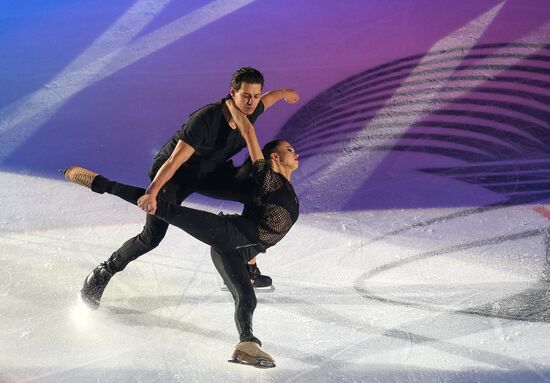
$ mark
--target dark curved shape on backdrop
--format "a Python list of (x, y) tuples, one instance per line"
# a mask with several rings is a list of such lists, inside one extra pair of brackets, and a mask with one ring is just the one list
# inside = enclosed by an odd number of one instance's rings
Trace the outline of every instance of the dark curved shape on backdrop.
[[(439, 177), (443, 183), (445, 178), (481, 187), (495, 194), (495, 202), (516, 204), (533, 203), (550, 198), (550, 44), (499, 43), (473, 46), (465, 56), (461, 48), (410, 56), (389, 62), (350, 77), (331, 87), (302, 107), (282, 128), (279, 135), (292, 142), (304, 161), (322, 161), (323, 155), (354, 152), (386, 152), (388, 157), (395, 153), (408, 156), (412, 159), (419, 155), (441, 156), (456, 161), (456, 166), (411, 167), (410, 171)], [(419, 116), (412, 125), (374, 120), (388, 102), (392, 105), (392, 118)], [(395, 96), (403, 96), (405, 100), (392, 101)], [(512, 59), (516, 62), (510, 66), (503, 61)], [(355, 144), (351, 150), (346, 146), (352, 140)], [(482, 205), (472, 199), (470, 206)], [(363, 164), (355, 162), (351, 165), (360, 168)], [(476, 86), (469, 86), (469, 81), (476, 81)], [(358, 209), (369, 208), (364, 206), (353, 206)], [(430, 97), (436, 90), (438, 97)], [(448, 206), (453, 206), (453, 201), (448, 201)], [(388, 139), (395, 139), (389, 146)], [(308, 177), (317, 176), (313, 171)], [(425, 206), (407, 206), (412, 208)]]

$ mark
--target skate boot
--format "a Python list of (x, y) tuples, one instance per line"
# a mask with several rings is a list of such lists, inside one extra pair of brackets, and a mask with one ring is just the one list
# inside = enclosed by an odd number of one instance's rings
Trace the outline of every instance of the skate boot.
[(81, 167), (77, 166), (72, 166), (67, 169), (63, 170), (64, 175), (67, 181), (69, 181), (86, 187), (90, 189), (92, 188), (92, 183), (94, 179), (97, 175), (97, 173), (91, 171)]
[(102, 295), (108, 283), (114, 274), (110, 269), (107, 262), (103, 262), (94, 269), (86, 278), (80, 293), (80, 298), (90, 309), (94, 310), (98, 308), (99, 306)]
[(256, 264), (247, 264), (248, 273), (253, 286), (256, 289), (273, 289), (271, 276), (262, 275), (259, 269)]
[(229, 362), (248, 365), (259, 368), (272, 368), (276, 366), (273, 358), (268, 354), (261, 350), (260, 346), (255, 342), (251, 342), (247, 341), (245, 342), (241, 342), (237, 345), (232, 357), (232, 358)]
[(102, 194), (106, 192), (111, 186), (112, 182), (106, 178), (94, 172), (84, 168), (77, 166), (72, 166), (67, 169), (60, 171), (64, 173), (66, 180), (83, 186), (88, 188), (97, 193)]

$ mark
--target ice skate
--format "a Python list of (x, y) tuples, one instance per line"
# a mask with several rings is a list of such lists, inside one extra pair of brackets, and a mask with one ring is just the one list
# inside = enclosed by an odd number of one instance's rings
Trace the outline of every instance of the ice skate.
[(257, 368), (272, 368), (276, 366), (273, 358), (268, 354), (262, 351), (259, 345), (255, 342), (240, 342), (236, 347), (231, 360), (229, 362), (241, 364), (250, 365)]
[[(273, 292), (275, 289), (272, 283), (272, 278), (266, 275), (262, 275), (259, 269), (256, 264), (247, 264), (247, 268), (249, 275), (249, 277), (253, 287), (256, 292)], [(221, 287), (221, 291), (230, 291), (224, 283)]]
[(64, 174), (66, 180), (86, 187), (90, 189), (92, 188), (92, 183), (94, 179), (97, 175), (97, 173), (91, 171), (81, 167), (77, 166), (72, 166), (67, 169), (61, 170)]
[(257, 290), (274, 290), (271, 277), (261, 274), (261, 272), (257, 266), (257, 264), (248, 264), (247, 267), (250, 279), (254, 288)]
[(80, 293), (80, 297), (83, 303), (92, 310), (96, 310), (99, 306), (102, 295), (107, 285), (114, 273), (111, 272), (106, 262), (103, 262), (94, 269), (86, 278)]

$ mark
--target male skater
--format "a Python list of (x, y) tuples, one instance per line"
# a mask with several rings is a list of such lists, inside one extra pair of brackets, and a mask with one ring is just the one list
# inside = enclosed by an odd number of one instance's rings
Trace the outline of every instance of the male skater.
[[(82, 300), (92, 309), (96, 309), (99, 305), (104, 290), (113, 275), (122, 270), (132, 261), (158, 246), (164, 237), (169, 225), (164, 221), (154, 216), (156, 208), (156, 199), (159, 194), (167, 201), (179, 204), (194, 191), (217, 198), (241, 201), (243, 193), (238, 189), (244, 187), (235, 181), (236, 168), (226, 162), (247, 145), (224, 103), (227, 97), (231, 97), (239, 110), (246, 114), (252, 124), (263, 111), (282, 99), (289, 103), (299, 102), (299, 94), (292, 89), (281, 89), (261, 94), (264, 81), (263, 76), (257, 69), (244, 67), (237, 70), (232, 77), (230, 87), (230, 95), (220, 101), (203, 107), (190, 115), (188, 121), (163, 147), (154, 159), (149, 175), (152, 180), (143, 199), (143, 208), (147, 213), (145, 226), (140, 234), (128, 240), (105, 261), (100, 264), (86, 277), (81, 293)], [(261, 275), (254, 257), (248, 265), (251, 282), (255, 285), (263, 284), (271, 285), (271, 278)]]

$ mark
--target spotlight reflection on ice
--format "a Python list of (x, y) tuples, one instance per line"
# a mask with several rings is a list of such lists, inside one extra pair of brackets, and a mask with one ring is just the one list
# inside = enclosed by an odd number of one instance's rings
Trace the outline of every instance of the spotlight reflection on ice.
[(70, 312), (70, 321), (77, 330), (81, 332), (86, 332), (92, 329), (93, 321), (93, 311), (85, 305), (78, 296), (77, 302)]

